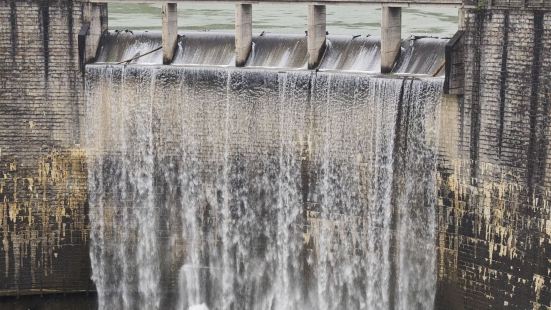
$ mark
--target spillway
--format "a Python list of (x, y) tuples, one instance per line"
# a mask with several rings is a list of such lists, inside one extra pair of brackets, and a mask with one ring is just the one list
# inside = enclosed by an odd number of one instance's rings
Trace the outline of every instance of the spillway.
[[(328, 35), (327, 40), (327, 47), (320, 63), (319, 70), (330, 71), (350, 71), (380, 73), (380, 38), (371, 36), (356, 36)], [(133, 33), (121, 31), (117, 32), (110, 31), (103, 35), (96, 63), (119, 64), (162, 65), (161, 34), (154, 32), (139, 32)], [(301, 35), (263, 33), (253, 37), (252, 50), (244, 67), (298, 70), (307, 68), (307, 36)], [(172, 65), (215, 66), (235, 66), (235, 38), (233, 34), (210, 32), (188, 32), (180, 35)], [(402, 42), (402, 52), (393, 69), (393, 73), (407, 75), (444, 76), (444, 52), (448, 39), (421, 37), (410, 37)]]
[(140, 32), (135, 33), (120, 31), (115, 32), (107, 32), (102, 36), (96, 63), (119, 63), (123, 62), (127, 63), (152, 64), (162, 64), (162, 51), (160, 48), (162, 44), (160, 33)]
[(345, 36), (331, 36), (328, 41), (326, 50), (319, 69), (324, 70), (362, 71), (375, 73), (380, 72), (380, 42), (379, 38), (360, 36), (355, 37)]
[(206, 36), (205, 33), (187, 33), (179, 37), (175, 59), (172, 64), (177, 65), (206, 65), (233, 66), (235, 63), (235, 39), (232, 34), (224, 33), (210, 33)]
[[(197, 62), (221, 59), (220, 66), (171, 66), (95, 64), (86, 66), (86, 144), (88, 160), (92, 276), (97, 288), (100, 309), (205, 309), (432, 309), (436, 288), (436, 174), (442, 78), (379, 76), (345, 71), (365, 71), (373, 67), (371, 59), (335, 58), (339, 49), (378, 53), (377, 41), (364, 38), (352, 43), (337, 38), (325, 57), (326, 70), (274, 70), (268, 65), (241, 69), (223, 65), (230, 58), (206, 56)], [(178, 59), (198, 59), (193, 51)], [(221, 47), (230, 41), (216, 40)], [(269, 35), (262, 44), (271, 44)], [(338, 66), (350, 69), (336, 72)]]

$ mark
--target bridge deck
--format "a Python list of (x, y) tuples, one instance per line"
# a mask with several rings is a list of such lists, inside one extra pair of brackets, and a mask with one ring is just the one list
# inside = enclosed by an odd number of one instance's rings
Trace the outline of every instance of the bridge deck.
[(99, 3), (162, 3), (171, 2), (175, 3), (196, 2), (223, 2), (246, 3), (256, 4), (261, 3), (276, 3), (299, 4), (325, 4), (329, 5), (342, 4), (363, 4), (384, 5), (400, 7), (419, 6), (449, 6), (460, 7), (464, 0), (320, 0), (316, 1), (306, 0), (256, 0), (252, 1), (234, 0), (156, 0), (89, 0), (90, 2)]

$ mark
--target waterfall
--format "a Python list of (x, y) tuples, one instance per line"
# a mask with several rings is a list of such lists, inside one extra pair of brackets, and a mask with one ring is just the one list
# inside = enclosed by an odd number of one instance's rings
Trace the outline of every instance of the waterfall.
[(432, 309), (436, 282), (436, 244), (435, 187), (439, 115), (442, 78), (383, 78), (365, 74), (225, 68), (89, 65), (87, 69), (86, 146), (88, 157), (92, 276), (97, 288), (100, 309), (392, 309)]

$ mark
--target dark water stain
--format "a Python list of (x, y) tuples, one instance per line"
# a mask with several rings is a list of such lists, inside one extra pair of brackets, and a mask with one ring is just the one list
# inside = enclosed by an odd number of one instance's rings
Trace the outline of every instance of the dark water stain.
[(502, 53), (501, 57), (502, 61), (501, 63), (500, 84), (500, 101), (499, 116), (498, 143), (498, 156), (501, 157), (503, 140), (504, 124), (505, 105), (506, 97), (506, 82), (508, 77), (507, 64), (508, 53), (509, 37), (509, 30), (510, 16), (509, 11), (506, 11), (504, 17)]
[[(310, 179), (311, 177), (309, 173), (310, 169), (310, 156), (307, 144), (304, 144), (302, 152), (302, 157), (304, 158), (301, 162), (301, 176), (302, 198), (302, 202), (304, 206), (302, 216), (305, 223), (308, 219), (307, 210), (306, 206), (308, 202), (308, 193), (310, 189)], [(307, 90), (307, 96), (306, 100), (307, 104), (307, 109), (309, 110), (313, 107), (312, 100), (312, 93), (316, 72), (313, 72), (311, 76), (308, 80)]]
[(465, 102), (463, 94), (462, 96), (458, 96), (459, 104), (459, 125), (460, 123), (459, 130), (460, 151), (463, 152), (465, 151), (465, 123), (466, 119), (465, 110)]
[(10, 0), (10, 35), (11, 53), (12, 59), (15, 64), (15, 59), (17, 51), (17, 44), (18, 40), (17, 29), (17, 13), (16, 0)]
[(474, 29), (470, 29), (468, 32), (474, 35), (473, 42), (475, 47), (472, 52), (473, 54), (473, 76), (471, 81), (472, 85), (471, 112), (471, 130), (470, 135), (471, 139), (470, 150), (470, 164), (472, 185), (476, 186), (477, 182), (478, 170), (479, 146), (480, 130), (480, 116), (481, 110), (480, 101), (481, 66), (482, 39), (485, 31), (484, 27), (484, 23), (487, 13), (486, 11), (481, 11), (476, 13), (475, 14)]
[(98, 4), (100, 9), (100, 20), (102, 34), (108, 30), (108, 14), (109, 16), (108, 10), (109, 12), (107, 3), (102, 3), (104, 4)]
[[(70, 50), (69, 56), (71, 61), (75, 60), (74, 59), (74, 52), (73, 54), (74, 48), (74, 19), (73, 15), (74, 5), (73, 0), (67, 0), (67, 16), (68, 38), (68, 42)], [(72, 64), (74, 62), (71, 62), (71, 66)]]
[[(544, 33), (544, 13), (539, 11), (534, 12), (533, 30), (534, 34), (533, 42), (533, 49), (531, 75), (531, 83), (529, 121), (530, 119), (530, 135), (527, 159), (527, 182), (529, 193), (533, 195), (536, 185), (541, 184), (544, 178), (545, 158), (546, 149), (545, 144), (545, 132), (546, 126), (545, 122), (538, 122), (538, 117), (540, 109), (539, 104), (541, 67), (542, 65), (542, 50), (543, 48), (542, 41)], [(541, 107), (545, 110), (545, 106)]]
[(71, 68), (71, 77), (69, 81), (69, 85), (71, 93), (75, 99), (75, 101), (71, 106), (74, 123), (73, 131), (73, 143), (78, 144), (80, 139), (80, 117), (79, 92), (80, 88), (78, 84), (79, 75), (75, 74), (75, 70), (74, 66), (75, 62), (75, 54), (78, 50), (78, 44), (75, 48), (74, 40), (74, 36), (75, 32), (74, 29), (75, 25), (74, 20), (74, 0), (67, 0), (66, 7), (67, 28), (68, 32), (69, 58), (69, 68)]
[[(309, 196), (310, 190), (311, 192), (312, 181), (315, 177), (312, 173), (312, 168), (311, 155), (308, 149), (308, 145), (306, 143), (303, 147), (302, 154), (303, 160), (301, 160), (301, 185), (302, 201), (303, 205), (301, 219), (303, 227), (305, 227), (308, 220), (309, 201), (310, 202)], [(301, 249), (300, 256), (300, 268), (304, 273), (304, 279), (298, 288), (302, 293), (306, 300), (311, 301), (312, 299), (309, 288), (313, 286), (317, 281), (316, 272), (312, 265), (308, 261), (314, 246), (313, 241), (311, 240), (306, 246)], [(315, 93), (315, 87), (318, 76), (316, 71), (312, 71), (305, 85), (306, 95), (307, 111), (312, 111), (314, 105), (312, 101)], [(287, 79), (282, 79), (285, 84)], [(317, 256), (315, 259), (317, 262)]]
[[(399, 94), (397, 114), (395, 124), (395, 134), (393, 150), (393, 170), (395, 174), (393, 177), (392, 186), (393, 190), (402, 187), (401, 183), (404, 177), (402, 174), (404, 162), (402, 155), (407, 151), (407, 126), (408, 122), (411, 96), (404, 100), (407, 86), (410, 94), (413, 85), (413, 81), (406, 78), (403, 78)], [(390, 262), (389, 279), (389, 309), (395, 309), (395, 301), (398, 295), (396, 282), (399, 271), (396, 259), (397, 258), (398, 240), (396, 236), (392, 235), (390, 240), (388, 261)], [(397, 209), (396, 195), (392, 195), (391, 199), (392, 211), (392, 216), (390, 224), (390, 230), (396, 231), (398, 222), (400, 221), (398, 207)]]
[[(307, 145), (305, 145), (302, 151), (303, 157), (307, 160), (303, 160), (301, 164), (301, 178), (302, 196), (303, 208), (302, 221), (307, 224), (308, 218), (308, 209), (307, 205), (309, 201), (309, 197), (308, 193), (310, 190), (310, 185), (312, 176), (310, 174), (310, 156)], [(311, 111), (313, 108), (312, 98), (314, 94), (317, 76), (317, 71), (312, 71), (307, 81), (306, 87), (307, 91), (306, 90), (307, 98), (306, 96), (307, 110)], [(286, 83), (285, 78), (284, 81), (283, 83)]]
[(409, 94), (407, 102), (407, 106), (405, 118), (405, 123), (403, 126), (404, 130), (403, 141), (403, 152), (406, 152), (408, 149), (408, 138), (410, 126), (411, 114), (412, 99), (413, 87), (413, 80), (411, 80), (409, 84), (409, 88), (407, 92)]
[(39, 7), (39, 23), (41, 31), (42, 37), (43, 48), (44, 68), (44, 74), (46, 82), (48, 82), (49, 70), (49, 35), (50, 37), (49, 30), (50, 23), (49, 16), (49, 0), (42, 0)]

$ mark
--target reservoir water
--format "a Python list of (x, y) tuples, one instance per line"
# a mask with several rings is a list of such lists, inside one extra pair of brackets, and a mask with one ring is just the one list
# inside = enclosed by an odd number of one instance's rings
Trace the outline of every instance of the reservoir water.
[[(381, 9), (379, 5), (348, 5), (327, 6), (327, 29), (330, 34), (355, 35), (379, 35), (380, 31)], [(452, 37), (457, 29), (458, 17), (458, 9), (446, 7), (424, 7), (420, 8), (404, 8), (402, 16), (402, 37), (406, 37), (411, 34), (444, 37)], [(253, 31), (256, 35), (262, 32), (301, 34), (307, 29), (306, 24), (307, 4), (255, 4), (253, 10)], [(234, 28), (234, 4), (228, 3), (216, 3), (212, 2), (207, 4), (195, 3), (178, 3), (179, 25), (181, 31), (227, 31), (232, 32)], [(150, 30), (160, 30), (161, 22), (160, 5), (144, 4), (110, 4), (109, 9), (109, 25), (111, 29)]]

